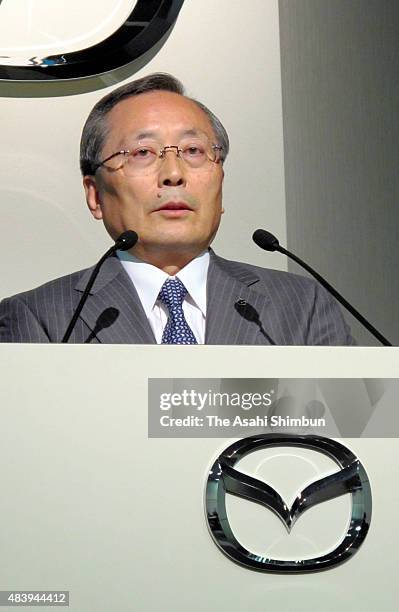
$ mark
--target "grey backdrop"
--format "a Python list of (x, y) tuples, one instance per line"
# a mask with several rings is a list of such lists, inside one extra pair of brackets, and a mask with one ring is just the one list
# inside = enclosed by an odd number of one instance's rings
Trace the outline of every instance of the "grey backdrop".
[[(288, 245), (321, 271), (339, 290), (395, 344), (399, 344), (399, 318), (396, 313), (399, 294), (398, 186), (399, 141), (398, 137), (399, 79), (399, 3), (394, 0), (280, 0), (280, 19), (287, 223)], [(358, 341), (364, 344), (374, 343), (369, 334), (350, 320)]]

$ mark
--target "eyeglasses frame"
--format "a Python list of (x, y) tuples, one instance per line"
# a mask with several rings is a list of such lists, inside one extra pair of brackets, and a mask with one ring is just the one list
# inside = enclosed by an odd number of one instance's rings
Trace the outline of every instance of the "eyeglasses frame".
[[(103, 166), (109, 161), (115, 157), (119, 155), (126, 155), (125, 160), (127, 160), (128, 156), (132, 151), (128, 149), (124, 150), (121, 150), (112, 154), (105, 159), (94, 166), (93, 176), (99, 168)], [(165, 158), (165, 152), (168, 150), (175, 150), (176, 157), (181, 158), (180, 154), (184, 151), (177, 145), (166, 145), (161, 149), (159, 153), (158, 158), (163, 159)], [(221, 145), (212, 144), (212, 150), (222, 152), (223, 148)], [(219, 158), (214, 160), (207, 158), (213, 163), (219, 163), (221, 159), (219, 155)], [(115, 171), (122, 169), (126, 162), (124, 161), (120, 168), (115, 169)]]

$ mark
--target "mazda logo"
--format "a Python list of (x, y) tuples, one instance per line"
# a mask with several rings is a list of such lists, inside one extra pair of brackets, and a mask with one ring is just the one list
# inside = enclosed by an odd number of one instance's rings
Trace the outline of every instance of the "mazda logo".
[[(343, 444), (324, 437), (264, 434), (245, 438), (227, 447), (214, 463), (209, 472), (206, 487), (206, 512), (209, 529), (214, 541), (223, 552), (233, 560), (248, 568), (268, 572), (296, 573), (318, 571), (334, 567), (348, 559), (357, 551), (364, 540), (370, 525), (372, 504), (370, 487), (367, 474), (359, 459)], [(310, 559), (281, 560), (270, 558), (267, 552), (262, 556), (246, 549), (237, 539), (233, 532), (226, 509), (226, 497), (227, 493), (261, 505), (276, 514), (289, 533), (294, 527), (296, 522), (304, 512), (318, 504), (346, 494), (351, 494), (352, 509), (347, 530), (334, 550)], [(297, 493), (293, 503), (290, 507), (275, 489), (266, 483), (236, 469), (236, 464), (247, 454), (271, 447), (298, 447), (308, 449), (328, 456), (338, 465), (338, 470), (309, 484)]]

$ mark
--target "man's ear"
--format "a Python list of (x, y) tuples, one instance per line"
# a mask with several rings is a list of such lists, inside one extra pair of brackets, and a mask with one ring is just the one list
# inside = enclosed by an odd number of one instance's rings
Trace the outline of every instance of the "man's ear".
[(103, 216), (102, 213), (100, 196), (95, 177), (90, 175), (86, 175), (83, 179), (83, 184), (85, 192), (86, 200), (88, 206), (91, 213), (96, 220), (101, 220)]
[[(222, 185), (223, 187), (224, 175), (224, 169), (222, 166)], [(224, 207), (222, 203), (222, 207), (219, 213), (223, 215), (224, 211)]]
[[(224, 172), (224, 168), (222, 166), (222, 186), (223, 184), (225, 174)], [(224, 214), (225, 210), (224, 206), (223, 205), (222, 203), (221, 214)]]

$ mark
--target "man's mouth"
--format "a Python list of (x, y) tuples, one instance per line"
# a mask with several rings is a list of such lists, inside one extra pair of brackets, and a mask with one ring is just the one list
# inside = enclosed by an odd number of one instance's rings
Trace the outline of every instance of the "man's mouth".
[(154, 212), (165, 211), (177, 211), (181, 210), (182, 211), (186, 210), (191, 211), (192, 209), (189, 205), (184, 202), (167, 202), (155, 210)]
[(172, 219), (184, 218), (188, 216), (193, 210), (187, 203), (181, 201), (177, 202), (167, 202), (163, 204), (155, 210), (153, 212), (157, 213), (165, 218)]

